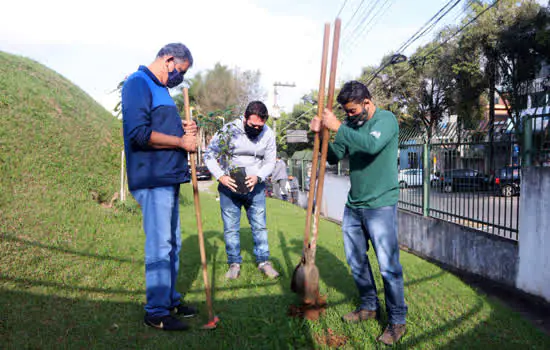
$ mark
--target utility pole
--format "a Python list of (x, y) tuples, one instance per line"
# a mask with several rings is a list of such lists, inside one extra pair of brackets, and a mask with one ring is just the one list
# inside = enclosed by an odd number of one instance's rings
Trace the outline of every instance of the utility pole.
[(273, 116), (273, 131), (276, 137), (277, 134), (276, 129), (276, 121), (280, 116), (280, 109), (278, 105), (277, 104), (277, 97), (278, 93), (277, 91), (277, 87), (295, 87), (295, 83), (284, 83), (276, 82), (273, 84), (274, 88), (274, 103), (273, 107), (274, 111)]

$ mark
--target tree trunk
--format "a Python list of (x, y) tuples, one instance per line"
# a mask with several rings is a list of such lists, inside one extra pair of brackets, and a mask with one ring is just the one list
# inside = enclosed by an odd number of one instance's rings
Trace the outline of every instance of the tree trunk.
[(489, 56), (489, 120), (489, 168), (492, 173), (495, 169), (494, 168), (494, 147), (493, 143), (494, 139), (494, 133), (495, 111), (495, 85), (496, 81), (495, 62), (493, 58)]

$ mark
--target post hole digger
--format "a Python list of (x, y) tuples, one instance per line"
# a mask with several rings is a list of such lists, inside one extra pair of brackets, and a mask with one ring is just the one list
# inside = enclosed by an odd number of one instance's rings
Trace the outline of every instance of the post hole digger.
[[(208, 313), (208, 322), (201, 328), (206, 329), (216, 329), (219, 319), (213, 312), (210, 287), (209, 285), (205, 249), (200, 204), (198, 185), (196, 169), (196, 155), (192, 152), (190, 155), (191, 170), (194, 201), (195, 210), (198, 234), (200, 252), (203, 277)], [(183, 90), (185, 109), (185, 120), (189, 122), (191, 118), (190, 114), (189, 97), (188, 88), (184, 86)]]
[[(304, 235), (304, 246), (302, 256), (294, 271), (291, 282), (291, 290), (300, 296), (305, 306), (317, 307), (323, 306), (325, 302), (319, 293), (319, 272), (315, 260), (319, 226), (320, 206), (322, 199), (328, 147), (329, 132), (327, 128), (322, 128), (322, 147), (319, 133), (315, 133), (312, 160), (312, 164), (306, 221)], [(332, 110), (332, 104), (335, 88), (336, 73), (341, 24), (340, 19), (336, 19), (335, 24), (332, 51), (331, 66), (327, 99), (327, 109)], [(325, 104), (325, 87), (330, 29), (330, 24), (326, 23), (324, 28), (323, 51), (321, 63), (318, 109), (318, 117), (321, 118)], [(313, 226), (312, 228), (312, 215), (314, 211)], [(319, 165), (319, 147), (321, 150)], [(312, 238), (310, 242), (310, 231), (312, 231)]]

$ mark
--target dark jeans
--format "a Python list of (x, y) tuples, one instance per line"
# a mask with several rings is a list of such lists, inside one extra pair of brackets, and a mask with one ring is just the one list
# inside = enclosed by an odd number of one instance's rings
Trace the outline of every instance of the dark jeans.
[(407, 309), (404, 298), (404, 286), (402, 268), (399, 259), (399, 248), (397, 236), (397, 205), (373, 209), (359, 209), (345, 208), (342, 228), (344, 239), (344, 246), (347, 260), (360, 295), (360, 309), (377, 310), (379, 306), (375, 282), (367, 254), (368, 243), (369, 239), (376, 253), (384, 285), (384, 289), (386, 308), (388, 314), (389, 322), (395, 324), (405, 324)]
[(168, 315), (170, 309), (180, 304), (181, 295), (176, 290), (176, 283), (179, 267), (179, 253), (181, 249), (181, 240), (179, 210), (179, 197), (180, 185), (135, 190), (131, 192), (133, 196), (140, 205), (143, 217), (143, 227), (146, 235), (145, 244), (145, 273), (146, 295), (147, 302), (144, 310), (150, 315), (156, 317)]
[(224, 186), (220, 184), (218, 188), (220, 195), (221, 214), (224, 226), (224, 237), (226, 246), (227, 260), (228, 264), (237, 263), (242, 263), (242, 259), (240, 247), (240, 230), (241, 208), (244, 207), (251, 227), (254, 244), (254, 253), (256, 257), (256, 262), (259, 263), (269, 260), (268, 234), (266, 226), (266, 215), (265, 184), (261, 183), (256, 185), (252, 191), (244, 195), (235, 193)]

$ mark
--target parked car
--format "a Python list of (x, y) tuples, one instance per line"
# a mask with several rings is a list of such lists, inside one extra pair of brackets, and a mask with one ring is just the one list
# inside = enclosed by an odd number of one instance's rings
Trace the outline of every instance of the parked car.
[(441, 189), (445, 192), (449, 193), (451, 192), (463, 190), (470, 190), (485, 191), (491, 188), (492, 185), (489, 177), (478, 171), (471, 169), (455, 169), (449, 170), (443, 172), (439, 180)]
[(495, 184), (497, 191), (497, 193), (505, 197), (510, 197), (520, 193), (520, 179), (521, 169), (518, 167), (506, 167), (499, 170), (496, 175), (495, 180)]
[(441, 174), (438, 170), (437, 172), (431, 174), (430, 177), (430, 185), (432, 188), (436, 188), (439, 187), (440, 184)]
[(206, 166), (198, 166), (196, 169), (197, 179), (200, 180), (209, 180), (213, 177), (212, 176), (210, 172)]
[[(423, 182), (423, 170), (419, 168), (412, 169), (406, 169), (400, 170), (398, 176), (398, 180), (400, 188), (404, 188), (418, 186), (422, 186)], [(435, 182), (439, 179), (436, 175), (430, 173), (430, 184), (433, 186)]]
[(399, 171), (398, 177), (399, 187), (404, 188), (418, 186), (422, 186), (423, 181), (422, 178), (422, 169), (405, 169)]

